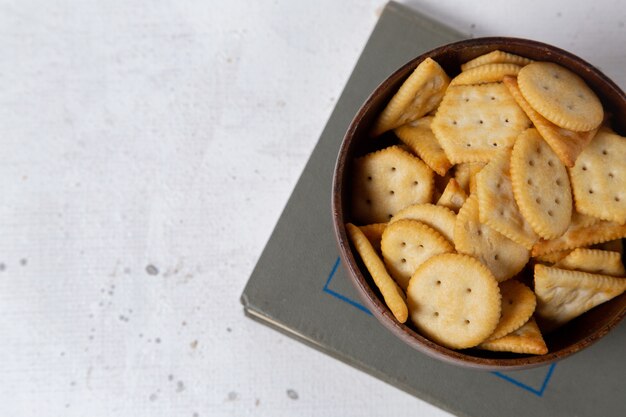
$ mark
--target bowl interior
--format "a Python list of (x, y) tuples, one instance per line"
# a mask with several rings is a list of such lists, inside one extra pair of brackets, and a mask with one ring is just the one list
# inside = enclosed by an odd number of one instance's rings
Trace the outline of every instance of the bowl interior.
[[(606, 113), (612, 114), (611, 125), (622, 137), (626, 132), (626, 97), (620, 88), (594, 67), (576, 56), (552, 46), (528, 40), (509, 38), (483, 38), (458, 42), (438, 48), (412, 60), (389, 77), (375, 90), (361, 108), (353, 120), (342, 143), (336, 165), (333, 186), (333, 213), (335, 230), (341, 257), (348, 270), (348, 274), (363, 300), (379, 321), (395, 335), (417, 349), (439, 359), (462, 366), (485, 369), (520, 369), (543, 365), (568, 356), (586, 347), (603, 336), (616, 326), (626, 313), (626, 293), (589, 311), (556, 331), (544, 336), (550, 352), (545, 355), (519, 355), (470, 349), (457, 351), (445, 348), (423, 337), (406, 324), (399, 324), (388, 309), (359, 256), (355, 256), (345, 231), (345, 223), (350, 221), (350, 179), (351, 163), (354, 158), (399, 142), (392, 132), (374, 141), (367, 136), (377, 116), (410, 73), (425, 57), (431, 57), (443, 67), (451, 78), (460, 73), (460, 64), (481, 55), (497, 49), (537, 60), (556, 62), (581, 76), (600, 98)], [(527, 275), (532, 281), (532, 272), (528, 271)]]

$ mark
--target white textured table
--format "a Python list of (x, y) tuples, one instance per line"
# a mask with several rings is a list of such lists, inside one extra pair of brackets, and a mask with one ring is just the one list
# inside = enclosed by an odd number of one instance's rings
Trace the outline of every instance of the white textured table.
[[(419, 415), (442, 416), (446, 413), (243, 317), (238, 297), (383, 6), (384, 1), (184, 1), (158, 2), (33, 0), (0, 2), (0, 140), (2, 156), (0, 179), (0, 414), (4, 416), (235, 416)], [(626, 58), (624, 54), (626, 10), (620, 0), (570, 1), (511, 1), (505, 8), (489, 1), (428, 0), (407, 3), (472, 35), (509, 35), (533, 38), (564, 47), (596, 64), (624, 88), (626, 84)]]

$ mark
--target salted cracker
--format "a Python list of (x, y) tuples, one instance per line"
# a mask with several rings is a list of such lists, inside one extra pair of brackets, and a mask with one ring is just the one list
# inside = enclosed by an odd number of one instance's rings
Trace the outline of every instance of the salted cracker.
[(346, 224), (346, 230), (351, 241), (366, 267), (370, 273), (375, 284), (380, 291), (386, 304), (394, 316), (400, 323), (404, 323), (408, 317), (408, 310), (405, 295), (402, 290), (388, 273), (383, 262), (377, 254), (367, 238), (359, 228), (350, 223)]
[(449, 87), (434, 119), (431, 126), (434, 133), (449, 159), (454, 164), (462, 162), (487, 162), (499, 151), (512, 147), (515, 140), (520, 133), (529, 126), (530, 122), (506, 88), (502, 83), (491, 83), (480, 85), (462, 85)]
[(466, 71), (476, 67), (484, 65), (501, 63), (508, 64), (513, 64), (523, 66), (533, 62), (531, 59), (502, 51), (498, 50), (493, 51), (473, 59), (461, 65), (461, 70)]
[(532, 107), (536, 111), (549, 121), (562, 128), (574, 131), (588, 131), (599, 127), (604, 117), (603, 107), (598, 97), (587, 85), (582, 78), (564, 67), (552, 62), (534, 62), (520, 69), (518, 76), (518, 84), (523, 96)]
[(404, 208), (393, 216), (389, 223), (391, 224), (402, 219), (407, 219), (416, 220), (432, 228), (438, 232), (452, 244), (454, 241), (454, 230), (456, 219), (456, 214), (449, 209), (444, 207), (427, 203), (425, 204), (417, 204)]
[(433, 189), (433, 172), (420, 159), (396, 146), (392, 146), (356, 159), (353, 166), (352, 177), (352, 212), (354, 221), (360, 224), (381, 223), (387, 222), (393, 215), (403, 208), (413, 204), (430, 202)]
[(578, 156), (594, 137), (598, 129), (594, 129), (584, 132), (578, 132), (562, 128), (554, 124), (542, 116), (532, 108), (522, 95), (515, 77), (505, 76), (503, 81), (516, 101), (524, 111), (544, 139), (550, 146), (562, 162), (569, 167), (573, 166)]
[(495, 63), (491, 64), (486, 64), (463, 71), (457, 76), (450, 81), (450, 86), (459, 85), (466, 85), (490, 83), (503, 81), (502, 80), (505, 75), (516, 76), (522, 67), (518, 65), (507, 63)]
[(611, 299), (618, 296), (626, 290), (626, 279), (603, 275), (577, 271), (571, 271), (537, 264), (535, 268), (535, 291), (537, 299), (537, 315), (540, 327), (546, 331), (550, 331), (564, 324), (594, 307)]
[(496, 157), (485, 166), (477, 175), (477, 194), (479, 202), (479, 218), (482, 223), (486, 224), (510, 239), (530, 250), (539, 238), (528, 222), (520, 212), (514, 197), (510, 174), (510, 158), (511, 152), (506, 151)]
[(431, 128), (432, 116), (426, 116), (406, 124), (395, 129), (394, 132), (398, 138), (412, 150), (416, 154), (434, 171), (440, 176), (444, 176), (448, 170), (452, 165), (448, 159), (443, 149), (432, 132)]
[(438, 63), (430, 58), (426, 58), (416, 68), (389, 102), (376, 121), (372, 131), (372, 136), (377, 136), (385, 132), (417, 119), (427, 114), (438, 106), (448, 86), (450, 79)]
[(486, 339), (487, 341), (497, 339), (516, 330), (529, 320), (535, 310), (536, 304), (536, 297), (532, 290), (517, 280), (509, 280), (499, 284), (501, 296), (501, 316), (497, 326), (493, 333)]
[(420, 266), (412, 277), (407, 290), (407, 300), (411, 320), (420, 333), (437, 343), (447, 347), (461, 349), (476, 346), (488, 337), (496, 327), (500, 317), (500, 292), (495, 278), (485, 266), (474, 258), (459, 254), (443, 254), (431, 258)]
[(592, 245), (617, 239), (626, 237), (626, 225), (621, 225), (615, 222), (603, 221), (599, 221), (596, 223), (589, 225), (572, 224), (568, 229), (565, 234), (555, 239), (549, 240), (540, 240), (533, 246), (532, 253), (534, 257), (541, 255), (563, 250)]
[(620, 253), (612, 251), (608, 251), (596, 249), (582, 248), (577, 248), (555, 264), (554, 266), (563, 269), (574, 270), (592, 273), (622, 277), (626, 276), (626, 271), (622, 262)]
[(415, 220), (401, 219), (389, 224), (382, 235), (381, 248), (385, 264), (390, 274), (403, 289), (407, 288), (409, 280), (417, 268), (424, 262), (433, 256), (454, 251), (453, 245), (438, 232), (425, 224)]
[(511, 154), (510, 167), (511, 178), (514, 196), (521, 213), (538, 235), (545, 239), (555, 238), (563, 234), (570, 224), (572, 213), (572, 198), (568, 174), (565, 167), (553, 151), (533, 127), (523, 132), (516, 142)]
[(499, 282), (504, 281), (514, 276), (521, 271), (529, 259), (529, 250), (479, 221), (479, 206), (477, 195), (473, 194), (467, 200), (457, 215), (454, 234), (454, 242), (457, 251), (477, 258), (489, 268)]
[(539, 262), (544, 263), (551, 264), (555, 264), (564, 258), (571, 253), (573, 249), (567, 249), (533, 256), (533, 259)]
[(548, 349), (540, 330), (534, 318), (531, 318), (521, 327), (513, 332), (498, 339), (484, 342), (479, 345), (478, 348), (491, 351), (508, 352), (523, 354), (533, 354), (540, 355), (548, 353)]
[(451, 178), (448, 183), (442, 194), (438, 200), (436, 204), (447, 208), (451, 210), (455, 213), (457, 213), (463, 205), (466, 199), (467, 199), (467, 195), (463, 189), (455, 179)]
[(368, 239), (378, 254), (382, 256), (381, 247), (381, 243), (382, 235), (388, 223), (375, 223), (367, 225), (359, 226), (358, 227)]
[(591, 142), (582, 152), (576, 161), (575, 165), (569, 170), (576, 207), (581, 213), (622, 224), (626, 223), (626, 137), (622, 137), (607, 129), (602, 128)]

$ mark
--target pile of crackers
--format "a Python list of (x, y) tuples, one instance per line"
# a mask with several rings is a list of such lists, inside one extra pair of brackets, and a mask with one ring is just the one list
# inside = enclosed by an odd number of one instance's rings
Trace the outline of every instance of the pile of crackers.
[(423, 335), (443, 346), (455, 349), (473, 348), (529, 354), (545, 354), (549, 351), (543, 336), (594, 307), (626, 291), (626, 274), (622, 260), (622, 240), (626, 235), (626, 139), (613, 131), (597, 94), (577, 75), (556, 63), (536, 61), (501, 51), (494, 51), (462, 64), (460, 74), (451, 79), (436, 61), (428, 58), (421, 62), (388, 103), (373, 127), (370, 141), (394, 133), (399, 143), (354, 159), (351, 175), (351, 220), (345, 227), (354, 246), (392, 313), (399, 322), (409, 321)]

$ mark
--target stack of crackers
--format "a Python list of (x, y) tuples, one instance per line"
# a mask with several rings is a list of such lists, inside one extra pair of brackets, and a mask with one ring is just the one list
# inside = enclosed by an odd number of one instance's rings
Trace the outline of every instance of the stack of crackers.
[(427, 57), (410, 75), (379, 116), (373, 128), (371, 141), (394, 133), (399, 143), (354, 159), (351, 181), (351, 223), (346, 224), (347, 233), (392, 313), (399, 322), (409, 321), (420, 333), (438, 344), (455, 349), (475, 348), (529, 354), (545, 354), (549, 351), (542, 336), (626, 290), (622, 240), (626, 235), (626, 139), (611, 130), (600, 99), (578, 75), (554, 63), (536, 61), (501, 51), (494, 51), (462, 64), (460, 74), (451, 79), (435, 61)]

